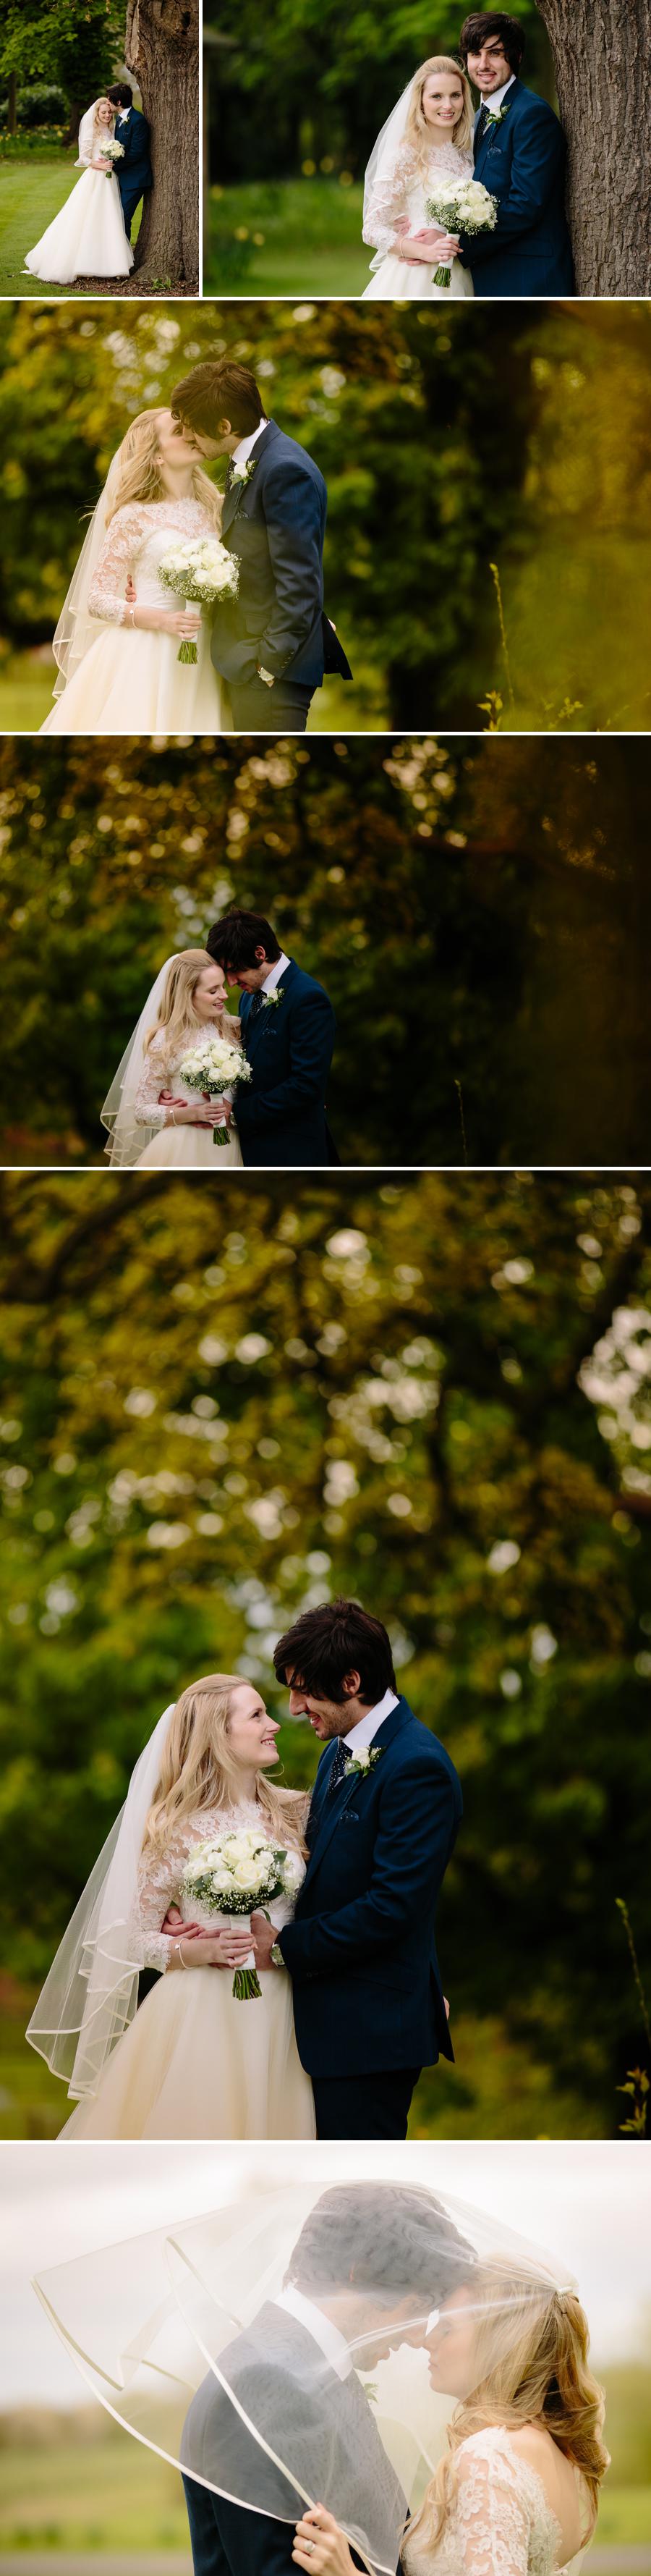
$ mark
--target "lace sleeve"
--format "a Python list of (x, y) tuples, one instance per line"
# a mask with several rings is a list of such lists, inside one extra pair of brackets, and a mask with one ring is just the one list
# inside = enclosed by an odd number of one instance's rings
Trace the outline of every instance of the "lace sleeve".
[(408, 191), (414, 175), (415, 161), (413, 152), (407, 146), (389, 168), (371, 184), (364, 216), (363, 239), (369, 245), (382, 252), (390, 252), (394, 240), (398, 223), (407, 213)]
[(173, 1943), (171, 1937), (162, 1934), (160, 1928), (170, 1904), (178, 1900), (183, 1868), (187, 1853), (179, 1838), (173, 1836), (162, 1852), (154, 1851), (149, 1845), (141, 1860), (138, 1873), (138, 1937), (143, 1966), (164, 1972), (168, 1966)]
[(146, 524), (141, 506), (136, 504), (115, 511), (98, 559), (88, 597), (90, 616), (121, 625), (127, 624), (129, 615), (125, 599), (126, 576), (133, 568)]
[(159, 1102), (158, 1094), (162, 1088), (173, 1088), (164, 1060), (164, 1055), (160, 1039), (155, 1038), (145, 1056), (143, 1074), (135, 1092), (134, 1105), (134, 1115), (137, 1124), (161, 1129), (171, 1122), (172, 1112)]
[(531, 2506), (515, 2460), (502, 2450), (487, 2449), (482, 2453), (470, 2442), (457, 2454), (458, 2492), (459, 2576), (527, 2576), (531, 2530)]

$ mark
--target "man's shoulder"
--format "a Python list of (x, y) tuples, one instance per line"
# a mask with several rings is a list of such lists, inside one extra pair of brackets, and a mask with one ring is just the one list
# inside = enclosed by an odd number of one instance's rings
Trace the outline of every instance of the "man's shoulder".
[(390, 1749), (398, 1760), (420, 1763), (426, 1768), (443, 1770), (454, 1782), (457, 1778), (455, 1766), (447, 1749), (433, 1731), (411, 1708), (405, 1700), (403, 1722), (393, 1739)]
[(319, 484), (323, 484), (323, 477), (313, 458), (300, 442), (291, 436), (274, 423), (274, 438), (268, 442), (263, 452), (263, 459), (268, 471), (283, 465)]
[[(549, 102), (520, 82), (518, 82), (513, 93), (513, 106), (521, 121), (542, 121), (560, 130), (558, 117)], [(504, 106), (508, 104), (508, 94)]]
[(308, 996), (317, 996), (328, 1003), (329, 998), (320, 982), (305, 970), (297, 965), (292, 961), (293, 969), (291, 993), (290, 998), (305, 1000)]

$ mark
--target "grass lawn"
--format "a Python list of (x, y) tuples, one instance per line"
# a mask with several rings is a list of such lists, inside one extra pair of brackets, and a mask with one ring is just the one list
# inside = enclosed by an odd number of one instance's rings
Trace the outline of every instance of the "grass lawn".
[[(27, 153), (22, 157), (0, 157), (0, 296), (30, 296), (35, 297), (70, 296), (84, 289), (39, 280), (23, 273), (24, 256), (36, 243), (65, 203), (80, 175), (75, 169), (75, 147), (71, 146), (65, 153), (53, 146), (40, 153)], [(140, 216), (139, 208), (133, 228), (133, 240), (137, 238)]]
[[(332, 677), (313, 698), (309, 722), (309, 732), (383, 731), (388, 723), (388, 709), (381, 675), (364, 666), (362, 658), (355, 651), (347, 625), (346, 641), (356, 673), (355, 683), (351, 685)], [(37, 732), (51, 709), (55, 669), (35, 654), (25, 653), (0, 662), (0, 732)]]
[(281, 182), (249, 183), (209, 192), (209, 237), (204, 243), (204, 288), (221, 296), (305, 296), (358, 298), (368, 282), (371, 256), (361, 240), (362, 190), (360, 184), (343, 188), (337, 179), (313, 178)]

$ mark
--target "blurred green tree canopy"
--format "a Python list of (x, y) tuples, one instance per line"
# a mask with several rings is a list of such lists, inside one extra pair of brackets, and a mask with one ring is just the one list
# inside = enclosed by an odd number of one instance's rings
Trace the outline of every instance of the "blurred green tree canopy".
[(124, 44), (124, 11), (109, 0), (0, 0), (0, 82), (15, 76), (23, 86), (49, 81), (64, 91), (73, 116), (98, 96), (114, 75), (114, 66), (121, 56)]
[[(651, 1893), (648, 1875), (651, 1447), (651, 1186), (645, 1177), (427, 1174), (369, 1184), (358, 1178), (224, 1181), (211, 1193), (170, 1177), (3, 1176), (2, 1649), (3, 1950), (8, 1968), (27, 1977), (43, 1969), (123, 1796), (130, 1767), (164, 1704), (200, 1669), (242, 1669), (269, 1689), (271, 1642), (297, 1607), (338, 1588), (366, 1599), (390, 1625), (402, 1682), (422, 1718), (446, 1740), (462, 1774), (467, 1812), (442, 1906), (441, 1950), (457, 2023), (473, 2018), (478, 2059), (492, 2048), (503, 2066), (519, 2047), (538, 2071), (537, 2126), (554, 2135), (611, 2132), (620, 2117), (614, 2088), (642, 2048), (616, 1897), (628, 1898), (644, 1966), (651, 1946)], [(309, 1780), (317, 1758), (313, 1738), (288, 1724), (281, 1744), (289, 1778)], [(457, 2119), (479, 2079), (468, 2053), (454, 2078)], [(498, 2102), (496, 2134), (513, 2134), (507, 2098)]]
[[(504, 701), (503, 721), (522, 729), (648, 730), (646, 625), (651, 542), (645, 535), (651, 489), (648, 438), (651, 362), (650, 307), (638, 303), (516, 309), (475, 305), (462, 311), (341, 304), (125, 305), (62, 303), (3, 306), (0, 312), (0, 481), (4, 532), (0, 633), (12, 647), (38, 646), (51, 636), (90, 512), (126, 423), (143, 405), (165, 401), (194, 358), (226, 346), (255, 368), (270, 408), (312, 450), (329, 483), (326, 596), (356, 665), (348, 722), (364, 731), (366, 707), (373, 709), (371, 727), (476, 729), (477, 709), (493, 679)], [(510, 642), (513, 703), (503, 665), (491, 565), (500, 564)]]
[(573, 741), (317, 738), (204, 745), (6, 742), (0, 751), (0, 1115), (4, 1158), (12, 1162), (101, 1160), (105, 1140), (98, 1109), (164, 955), (199, 939), (232, 897), (271, 914), (283, 942), (330, 990), (339, 1025), (328, 1101), (341, 1156), (350, 1163), (577, 1162), (644, 1163), (651, 1060), (647, 965), (651, 933), (648, 857), (649, 753), (646, 743), (603, 741), (591, 752)]

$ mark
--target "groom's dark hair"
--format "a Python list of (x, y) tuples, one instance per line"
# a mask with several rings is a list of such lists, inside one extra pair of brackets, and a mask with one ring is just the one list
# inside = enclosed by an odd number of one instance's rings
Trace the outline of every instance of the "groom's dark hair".
[(422, 2300), (423, 2309), (439, 2307), (454, 2290), (467, 2282), (476, 2258), (471, 2244), (463, 2238), (443, 2207), (425, 2186), (363, 2181), (336, 2186), (324, 2192), (307, 2218), (290, 2258), (286, 2280), (318, 2298), (342, 2287), (367, 2288), (390, 2304), (409, 2294)]
[(255, 431), (264, 416), (264, 408), (256, 381), (250, 370), (235, 361), (220, 357), (202, 362), (177, 386), (171, 396), (171, 408), (174, 415), (205, 436), (214, 436), (224, 420), (229, 420), (232, 430), (245, 437)]
[(376, 1705), (388, 1690), (396, 1687), (390, 1640), (384, 1625), (355, 1602), (340, 1597), (303, 1612), (277, 1643), (273, 1658), (277, 1679), (286, 1683), (289, 1669), (297, 1686), (342, 1705), (344, 1700), (343, 1685), (346, 1674), (354, 1670), (360, 1677), (359, 1696), (370, 1706)]
[(275, 932), (265, 917), (253, 912), (234, 909), (211, 927), (206, 942), (207, 951), (213, 961), (236, 972), (257, 966), (256, 951), (261, 946), (270, 965), (276, 962), (282, 953)]
[(494, 36), (500, 38), (512, 72), (517, 74), (525, 54), (525, 34), (521, 24), (506, 12), (499, 11), (476, 11), (467, 16), (461, 31), (458, 49), (466, 65), (469, 52), (477, 52), (484, 42)]
[(133, 88), (129, 82), (121, 82), (113, 85), (106, 94), (110, 102), (115, 105), (130, 106), (133, 102)]

